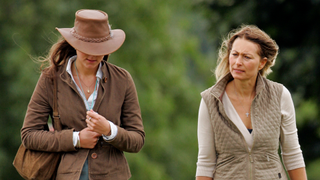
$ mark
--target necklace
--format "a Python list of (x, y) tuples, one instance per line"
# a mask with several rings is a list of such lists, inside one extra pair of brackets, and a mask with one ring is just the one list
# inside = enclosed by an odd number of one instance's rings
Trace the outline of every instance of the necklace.
[(78, 79), (79, 80), (80, 78), (80, 80), (87, 88), (87, 93), (90, 94), (90, 87), (96, 82), (93, 83), (89, 86), (86, 85), (81, 79), (78, 75), (77, 73)]
[(90, 94), (90, 88), (94, 83), (89, 86), (86, 85), (81, 79), (78, 73), (77, 68), (75, 62), (74, 62), (77, 75), (79, 83), (82, 89), (81, 82), (87, 87), (87, 93)]
[[(78, 79), (82, 93), (85, 94), (82, 87), (78, 73), (75, 61), (74, 64), (76, 71)], [(86, 106), (88, 109), (86, 110), (91, 110), (93, 108), (94, 102), (95, 101), (92, 101), (91, 106), (90, 108), (89, 105), (87, 98), (86, 100), (86, 96), (85, 99)], [(96, 81), (93, 93), (93, 100), (94, 98), (96, 93), (96, 89), (98, 82), (98, 78), (96, 78)]]
[[(243, 104), (243, 101), (241, 101), (240, 100), (238, 94), (236, 90), (235, 83), (233, 80), (234, 90), (238, 100), (238, 101), (242, 102), (240, 103)], [(249, 111), (248, 111), (245, 113), (247, 118), (249, 117), (249, 114), (250, 108), (249, 106)], [(249, 98), (250, 98), (250, 101), (252, 96), (254, 92), (254, 91), (252, 91), (252, 92)], [(244, 111), (246, 111), (243, 106), (240, 107), (242, 107)]]

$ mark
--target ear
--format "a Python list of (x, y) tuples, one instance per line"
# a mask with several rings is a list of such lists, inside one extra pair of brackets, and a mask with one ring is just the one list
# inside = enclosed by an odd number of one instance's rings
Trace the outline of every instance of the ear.
[(267, 63), (267, 59), (265, 56), (264, 58), (260, 60), (259, 69), (259, 70), (263, 69), (266, 63)]

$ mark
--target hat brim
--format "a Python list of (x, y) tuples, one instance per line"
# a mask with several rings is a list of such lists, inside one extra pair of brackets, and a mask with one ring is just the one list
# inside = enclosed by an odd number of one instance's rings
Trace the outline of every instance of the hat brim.
[(112, 53), (119, 49), (122, 45), (125, 39), (125, 34), (123, 30), (119, 29), (117, 29), (111, 30), (112, 34), (112, 37), (106, 41), (97, 43), (90, 42), (86, 42), (78, 39), (71, 34), (71, 29), (73, 28), (56, 28), (69, 44), (77, 50), (90, 55), (100, 56), (101, 55), (107, 55)]

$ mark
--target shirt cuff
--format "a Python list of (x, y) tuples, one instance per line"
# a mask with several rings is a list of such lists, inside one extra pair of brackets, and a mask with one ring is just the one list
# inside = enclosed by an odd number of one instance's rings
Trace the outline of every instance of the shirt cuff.
[(196, 177), (201, 176), (213, 178), (213, 176), (215, 172), (215, 167), (213, 168), (200, 167), (198, 166), (196, 170)]
[(78, 139), (79, 131), (75, 131), (77, 132), (73, 132), (73, 143), (74, 147), (76, 147)]
[(109, 136), (102, 134), (102, 136), (105, 141), (109, 141), (115, 138), (117, 134), (118, 130), (117, 126), (115, 124), (108, 120), (109, 124), (110, 124), (111, 134), (110, 136)]

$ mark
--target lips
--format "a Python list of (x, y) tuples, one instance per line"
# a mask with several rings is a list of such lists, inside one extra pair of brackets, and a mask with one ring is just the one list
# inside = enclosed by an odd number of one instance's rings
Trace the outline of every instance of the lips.
[(93, 60), (87, 59), (87, 61), (91, 62), (95, 62), (97, 60)]
[(238, 69), (232, 69), (236, 72), (244, 72), (244, 70)]

